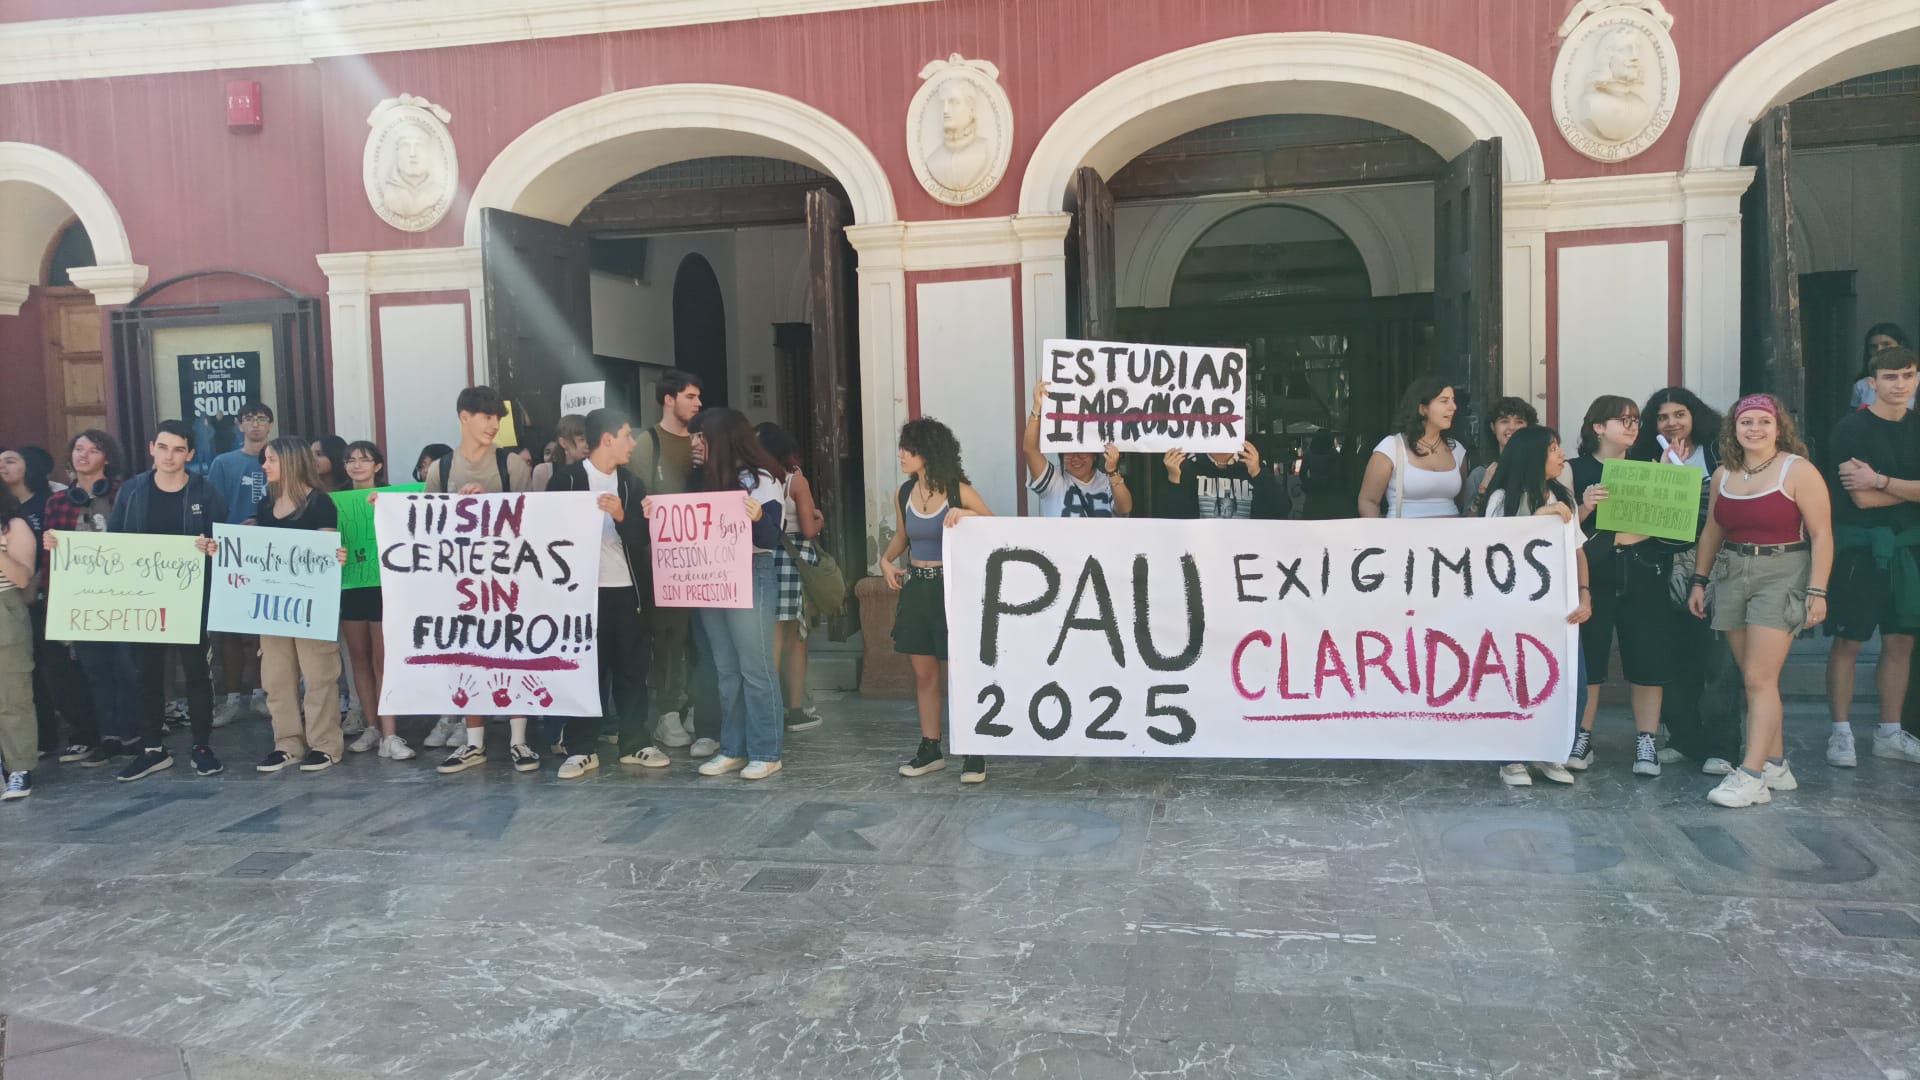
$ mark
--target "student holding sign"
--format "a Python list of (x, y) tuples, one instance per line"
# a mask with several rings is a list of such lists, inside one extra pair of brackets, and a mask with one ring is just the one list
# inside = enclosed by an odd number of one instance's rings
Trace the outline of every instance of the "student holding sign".
[(1462, 445), (1447, 436), (1457, 409), (1453, 387), (1438, 377), (1428, 376), (1414, 380), (1403, 394), (1399, 407), (1398, 432), (1382, 440), (1371, 453), (1358, 498), (1359, 517), (1419, 518), (1459, 516), (1458, 499), (1463, 486), (1467, 456)]
[[(343, 589), (340, 608), (341, 628), (362, 708), (377, 712), (384, 675), (383, 593), (377, 584)], [(354, 493), (387, 487), (387, 466), (382, 450), (372, 441), (356, 441), (348, 446), (344, 467)], [(410, 760), (417, 754), (397, 732), (395, 716), (380, 715), (346, 748), (351, 752), (363, 752), (378, 748), (379, 756), (393, 760)], [(335, 499), (336, 510), (341, 509), (341, 499)], [(350, 494), (340, 498), (366, 498)]]
[[(336, 694), (340, 676), (339, 650), (335, 640), (262, 634), (260, 640), (262, 678), (272, 719), (275, 747), (256, 767), (257, 772), (274, 773), (296, 763), (302, 772), (318, 772), (333, 767), (345, 754)], [(269, 483), (268, 494), (258, 503), (251, 523), (266, 528), (337, 532), (337, 508), (328, 493), (320, 489), (309, 444), (300, 438), (279, 438), (266, 447), (262, 463)], [(345, 563), (345, 549), (338, 549), (339, 561)], [(305, 687), (303, 715), (301, 686)]]
[[(60, 762), (99, 768), (130, 751), (139, 738), (138, 727), (122, 731), (122, 719), (137, 716), (137, 686), (125, 673), (133, 669), (132, 655), (126, 642), (72, 642), (73, 657), (84, 674), (89, 708), (67, 716), (72, 742), (59, 753)], [(104, 431), (89, 429), (71, 438), (68, 453), (71, 485), (46, 505), (42, 550), (54, 551), (54, 532), (105, 532), (119, 490), (125, 460), (117, 440)]]
[(1057, 469), (1041, 450), (1041, 420), (1047, 401), (1048, 382), (1037, 382), (1022, 442), (1029, 477), (1029, 488), (1039, 500), (1039, 516), (1105, 518), (1130, 515), (1133, 499), (1119, 468), (1121, 450), (1113, 443), (1107, 443), (1096, 467), (1096, 455), (1085, 452), (1061, 453)]
[[(268, 489), (261, 458), (273, 433), (274, 413), (267, 404), (255, 401), (241, 407), (237, 419), (242, 445), (214, 457), (205, 475), (227, 506), (226, 525), (244, 524)], [(247, 716), (249, 712), (266, 715), (266, 700), (260, 689), (258, 643), (255, 635), (211, 632), (217, 659), (223, 697), (214, 713), (214, 727), (223, 727)]]
[[(910, 657), (916, 680), (916, 702), (922, 737), (915, 755), (899, 770), (902, 776), (915, 777), (946, 768), (941, 738), (948, 655), (948, 635), (943, 574), (944, 531), (969, 516), (992, 514), (976, 490), (967, 481), (957, 440), (945, 425), (929, 417), (905, 423), (900, 432), (898, 458), (901, 471), (911, 477), (896, 493), (897, 528), (879, 562), (887, 587), (901, 593), (894, 624), (894, 649)], [(962, 764), (962, 783), (981, 783), (986, 779), (984, 756), (966, 755)], [(896, 563), (903, 553), (909, 556), (910, 568), (903, 572)]]
[(1834, 542), (1827, 488), (1805, 454), (1790, 416), (1773, 395), (1755, 394), (1741, 399), (1731, 411), (1732, 423), (1720, 439), (1723, 464), (1712, 480), (1712, 508), (1697, 551), (1688, 607), (1697, 618), (1709, 617), (1706, 586), (1713, 586), (1711, 625), (1726, 634), (1744, 678), (1748, 702), (1746, 745), (1743, 761), (1706, 797), (1717, 805), (1734, 808), (1770, 802), (1773, 791), (1798, 787), (1785, 759), (1779, 676), (1795, 636), (1825, 620)]
[(39, 731), (32, 684), (34, 637), (29, 608), (30, 589), (35, 579), (36, 554), (33, 530), (14, 495), (0, 486), (0, 779), (5, 781), (0, 801), (20, 800), (31, 795), (31, 772), (39, 757)]
[[(181, 420), (160, 421), (149, 449), (154, 468), (125, 482), (108, 523), (109, 532), (155, 534), (199, 537), (202, 554), (213, 554), (212, 525), (225, 521), (226, 508), (218, 492), (202, 477), (186, 471), (195, 453), (193, 430)], [(117, 775), (120, 781), (135, 781), (175, 764), (163, 743), (165, 669), (170, 658), (178, 661), (185, 675), (192, 738), (191, 759), (195, 772), (203, 776), (218, 774), (224, 767), (209, 746), (212, 727), (212, 688), (203, 629), (190, 644), (140, 644), (133, 647), (138, 689), (137, 715), (122, 718), (122, 726), (141, 729), (143, 750)]]

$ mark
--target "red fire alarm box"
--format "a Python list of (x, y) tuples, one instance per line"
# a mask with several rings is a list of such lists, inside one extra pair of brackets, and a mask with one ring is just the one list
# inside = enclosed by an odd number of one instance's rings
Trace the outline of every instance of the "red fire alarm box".
[(261, 86), (258, 81), (233, 81), (226, 84), (227, 104), (227, 125), (230, 130), (243, 131), (259, 130), (262, 126)]

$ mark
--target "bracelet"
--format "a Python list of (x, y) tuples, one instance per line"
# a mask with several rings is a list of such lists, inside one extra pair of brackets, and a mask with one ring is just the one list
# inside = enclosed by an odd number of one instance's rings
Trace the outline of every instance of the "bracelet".
[(1110, 481), (1124, 483), (1126, 478), (1117, 470), (1113, 471), (1105, 472), (1105, 475), (1109, 477)]
[(1711, 580), (1709, 576), (1696, 573), (1691, 576), (1690, 580), (1691, 584), (1701, 586), (1709, 585)]
[(1826, 598), (1828, 595), (1828, 590), (1823, 587), (1808, 587), (1805, 591), (1809, 597), (1815, 597)]
[(1889, 475), (1881, 474), (1879, 482), (1876, 486), (1876, 490), (1885, 492), (1891, 479)]
[(1041, 414), (1039, 410), (1030, 411), (1028, 418), (1031, 421), (1039, 421), (1041, 418)]
[(1578, 591), (1583, 592), (1590, 592), (1592, 591), (1590, 587), (1586, 585), (1578, 585)]

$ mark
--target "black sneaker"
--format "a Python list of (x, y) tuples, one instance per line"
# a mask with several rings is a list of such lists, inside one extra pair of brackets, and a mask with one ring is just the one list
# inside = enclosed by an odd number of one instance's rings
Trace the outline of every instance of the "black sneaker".
[(1661, 775), (1662, 768), (1658, 759), (1656, 737), (1651, 733), (1638, 733), (1636, 739), (1636, 759), (1631, 771), (1637, 775), (1655, 777)]
[(1567, 768), (1578, 771), (1587, 769), (1593, 762), (1592, 738), (1591, 733), (1585, 730), (1578, 730), (1566, 764)]
[(538, 770), (540, 761), (539, 755), (529, 746), (524, 744), (514, 744), (509, 747), (509, 758), (513, 768), (520, 772), (530, 772)]
[(256, 771), (263, 773), (276, 773), (295, 763), (293, 756), (287, 752), (276, 749), (268, 754), (261, 762), (256, 765)]
[(299, 762), (299, 770), (305, 772), (317, 772), (326, 770), (336, 764), (336, 759), (322, 751), (315, 749), (310, 749), (307, 753)]
[(143, 749), (118, 775), (117, 779), (124, 782), (138, 780), (156, 772), (171, 768), (175, 761), (164, 748), (149, 748)]
[(190, 757), (193, 769), (199, 776), (210, 776), (218, 774), (224, 771), (224, 766), (220, 760), (208, 746), (197, 745), (192, 748)]
[(24, 799), (30, 796), (31, 790), (30, 772), (24, 770), (5, 775), (5, 782), (4, 791), (0, 791), (0, 801), (10, 801)]
[(968, 755), (963, 758), (961, 781), (964, 785), (982, 783), (986, 780), (986, 767), (984, 757), (977, 755)]
[(908, 777), (915, 777), (942, 770), (947, 766), (938, 739), (923, 738), (914, 757), (899, 769), (900, 775)]
[(480, 748), (467, 743), (458, 747), (438, 766), (436, 771), (442, 774), (454, 774), (485, 763), (486, 757), (485, 752)]
[(79, 763), (84, 763), (94, 754), (94, 748), (85, 744), (73, 744), (62, 750), (58, 757), (59, 762), (68, 764)]
[(812, 730), (822, 726), (822, 718), (801, 708), (788, 708), (785, 712), (784, 730), (788, 732), (794, 732)]

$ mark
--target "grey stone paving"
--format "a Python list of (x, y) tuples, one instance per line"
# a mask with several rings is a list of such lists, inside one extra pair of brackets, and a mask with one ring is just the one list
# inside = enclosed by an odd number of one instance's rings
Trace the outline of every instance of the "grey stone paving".
[(1827, 767), (1821, 709), (1796, 705), (1789, 733), (1801, 789), (1753, 811), (1718, 811), (1701, 798), (1714, 782), (1677, 764), (1655, 781), (1631, 777), (1629, 727), (1620, 709), (1603, 716), (1599, 763), (1573, 787), (1501, 788), (1491, 766), (1339, 762), (996, 760), (987, 785), (963, 789), (955, 769), (910, 781), (893, 774), (916, 736), (903, 704), (827, 703), (828, 726), (790, 737), (786, 772), (761, 784), (697, 777), (682, 753), (667, 771), (607, 768), (583, 783), (511, 772), (502, 761), (455, 777), (365, 754), (322, 776), (253, 774), (268, 735), (257, 722), (216, 733), (230, 772), (205, 780), (181, 766), (135, 785), (72, 767), (40, 770), (32, 800), (0, 807), (0, 1066), (6, 1080), (494, 1078), (1261, 1078), (1807, 1078), (1920, 1080), (1920, 939), (1920, 837), (1920, 768), (1867, 757), (1855, 771)]

